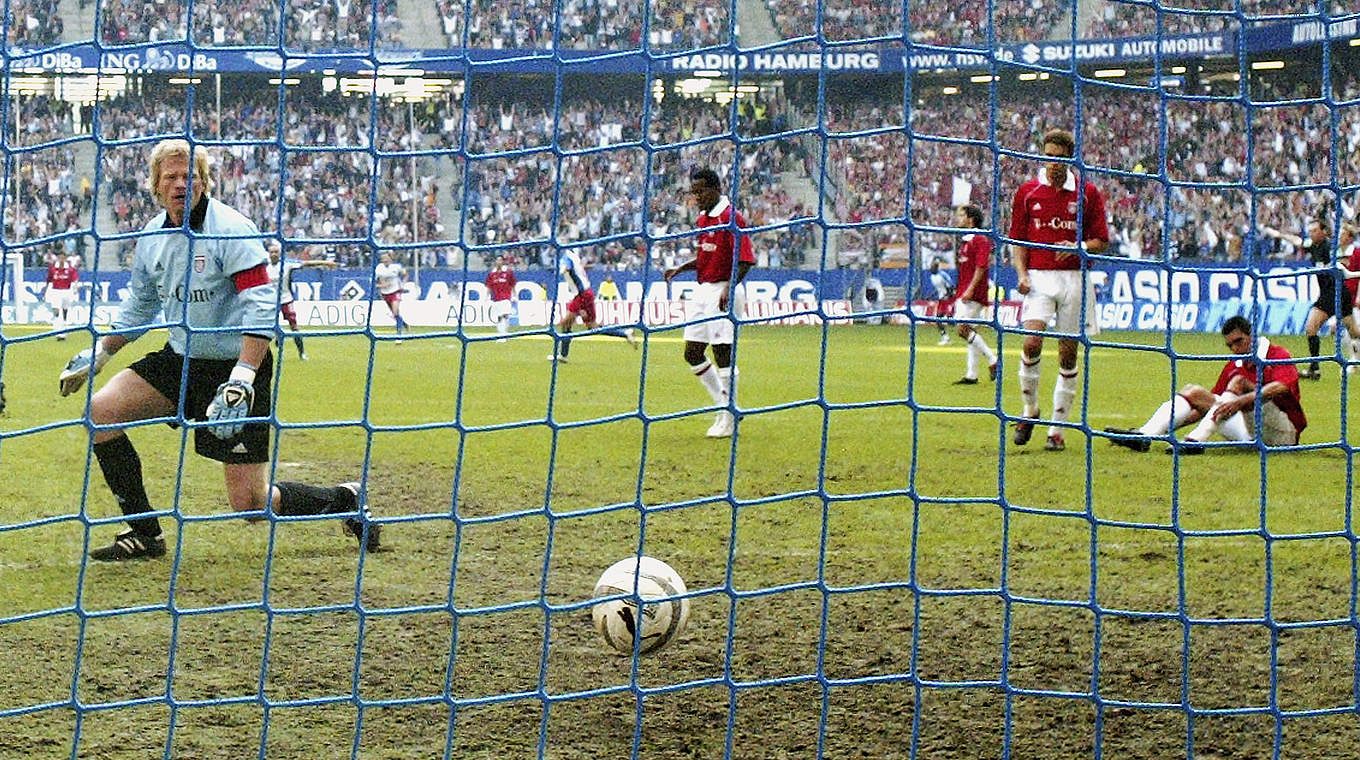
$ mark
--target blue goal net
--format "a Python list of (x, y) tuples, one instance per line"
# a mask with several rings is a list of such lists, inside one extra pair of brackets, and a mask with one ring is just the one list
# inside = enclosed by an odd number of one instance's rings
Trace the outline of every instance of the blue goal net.
[[(705, 7), (673, 0), (246, 0), (240, 3), (6, 0), (0, 191), (0, 645), (9, 655), (0, 693), (0, 757), (53, 758), (1102, 757), (1346, 757), (1360, 744), (1360, 557), (1353, 514), (1360, 271), (1360, 12), (1329, 0), (1007, 1), (735, 0)], [(198, 454), (210, 392), (165, 405), (139, 360), (186, 326), (191, 307), (157, 316), (146, 334), (114, 326), (124, 299), (170, 297), (147, 253), (168, 236), (185, 242), (183, 297), (246, 248), (276, 284), (229, 270), (212, 287), (273, 292), (265, 475), (267, 507), (238, 503), (246, 472)], [(210, 170), (189, 183), (254, 226), (160, 228), (152, 149), (182, 139)], [(609, 601), (637, 639), (632, 651), (591, 619), (604, 569), (643, 555), (664, 561), (680, 580), (649, 573)], [(77, 351), (136, 337), (78, 392), (59, 397), (52, 383)], [(127, 483), (141, 482), (164, 544), (124, 538)], [(224, 327), (188, 327), (189, 346), (211, 344), (242, 324), (235, 311)], [(109, 454), (104, 442), (127, 436), (137, 454)]]

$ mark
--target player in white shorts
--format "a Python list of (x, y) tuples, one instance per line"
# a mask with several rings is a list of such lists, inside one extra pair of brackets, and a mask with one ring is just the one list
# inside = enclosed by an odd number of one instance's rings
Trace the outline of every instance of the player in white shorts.
[[(73, 257), (68, 257), (65, 252), (60, 252), (48, 267), (43, 295), (43, 299), (51, 315), (51, 322), (56, 331), (65, 328), (69, 310), (76, 304), (76, 284), (79, 278), (78, 261)], [(59, 333), (56, 338), (63, 341), (66, 337), (65, 333)]]
[[(744, 278), (755, 261), (749, 235), (733, 230), (732, 225), (743, 228), (747, 223), (721, 192), (721, 183), (716, 173), (709, 169), (698, 169), (691, 174), (690, 195), (694, 197), (700, 210), (696, 225), (700, 230), (695, 258), (663, 272), (668, 283), (681, 272), (695, 270), (699, 287), (686, 311), (687, 320), (702, 320), (686, 324), (684, 356), (692, 371), (721, 409), (706, 434), (709, 438), (728, 438), (735, 432), (735, 417), (729, 409), (733, 373), (732, 348), (735, 332), (731, 314), (742, 315), (741, 292), (735, 287)], [(705, 356), (710, 345), (713, 349), (713, 362)]]
[[(963, 236), (955, 259), (959, 278), (959, 286), (953, 308), (958, 333), (968, 346), (965, 374), (955, 385), (973, 385), (978, 383), (978, 367), (985, 360), (990, 380), (995, 381), (997, 372), (997, 355), (968, 321), (990, 320), (990, 282), (989, 273), (993, 244), (987, 235), (977, 232)], [(979, 206), (968, 204), (955, 208), (954, 225), (965, 228), (982, 229), (985, 220)]]
[[(1017, 291), (1024, 296), (1021, 315), (1022, 327), (1031, 333), (1024, 336), (1018, 376), (1023, 407), (1012, 439), (1017, 446), (1028, 443), (1039, 415), (1038, 392), (1044, 333), (1056, 331), (1059, 350), (1059, 371), (1053, 394), (1052, 419), (1044, 449), (1052, 452), (1065, 450), (1063, 430), (1076, 395), (1078, 338), (1095, 332), (1093, 291), (1089, 282), (1087, 253), (1103, 253), (1110, 240), (1103, 194), (1091, 182), (1085, 182), (1061, 160), (1047, 162), (1038, 176), (1022, 184), (1013, 198), (1009, 236), (1018, 243), (1012, 244), (1012, 258), (1017, 275)], [(1071, 132), (1053, 128), (1042, 135), (1043, 154), (1058, 159), (1072, 159), (1075, 154), (1075, 140)], [(1086, 322), (1081, 319), (1085, 300)]]

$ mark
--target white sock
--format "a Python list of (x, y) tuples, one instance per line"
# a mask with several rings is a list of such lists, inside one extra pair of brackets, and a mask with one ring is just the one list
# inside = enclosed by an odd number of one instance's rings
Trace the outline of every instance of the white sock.
[(1037, 393), (1040, 376), (1040, 358), (1035, 358), (1032, 363), (1022, 355), (1018, 372), (1022, 406), (1022, 415), (1028, 417), (1037, 416), (1038, 412)]
[(727, 399), (720, 379), (711, 362), (706, 361), (698, 365), (691, 365), (691, 369), (704, 387), (710, 394), (715, 404), (725, 404)]
[(1247, 441), (1253, 438), (1248, 428), (1244, 412), (1238, 412), (1218, 424), (1218, 432), (1226, 439), (1232, 441)]
[(508, 334), (509, 321), (507, 317), (501, 317), (497, 323), (497, 329), (499, 334)]
[[(1060, 370), (1053, 392), (1053, 410), (1052, 419), (1059, 422), (1067, 421), (1076, 393), (1078, 373), (1075, 368), (1071, 370)], [(1049, 435), (1061, 434), (1061, 428), (1055, 426), (1049, 428)]]
[(975, 331), (970, 334), (970, 336), (968, 340), (970, 347), (976, 349), (981, 357), (986, 359), (988, 366), (996, 362), (996, 355), (981, 336)]
[(974, 335), (969, 337), (966, 353), (966, 368), (964, 377), (968, 379), (977, 379), (978, 375), (978, 351), (973, 340)]
[[(1229, 437), (1229, 432), (1224, 428), (1234, 419), (1225, 420), (1222, 424), (1214, 420), (1214, 411), (1223, 403), (1237, 398), (1237, 395), (1229, 392), (1225, 392), (1218, 395), (1215, 403), (1204, 416), (1192, 431), (1186, 436), (1187, 440), (1192, 440), (1196, 442), (1206, 442), (1215, 431), (1222, 433), (1225, 437)], [(1233, 440), (1246, 440), (1245, 424), (1240, 413), (1233, 416), (1242, 425), (1240, 434), (1244, 437), (1231, 439)]]
[(730, 397), (732, 384), (731, 381), (734, 371), (733, 367), (714, 367), (720, 383), (723, 398), (721, 402), (725, 404)]
[(1206, 442), (1218, 428), (1218, 424), (1213, 418), (1213, 407), (1204, 416), (1190, 433), (1185, 436), (1185, 440), (1197, 442)]
[[(1217, 431), (1226, 439), (1232, 441), (1246, 441), (1252, 438), (1246, 422), (1244, 412), (1239, 412), (1226, 419), (1217, 423)], [(1218, 396), (1218, 401), (1207, 416), (1212, 417), (1214, 408), (1221, 404), (1238, 398), (1237, 394), (1226, 391)]]
[(1142, 434), (1156, 436), (1165, 435), (1169, 430), (1181, 427), (1186, 424), (1188, 417), (1196, 411), (1183, 396), (1177, 394), (1169, 401), (1162, 404), (1139, 430)]

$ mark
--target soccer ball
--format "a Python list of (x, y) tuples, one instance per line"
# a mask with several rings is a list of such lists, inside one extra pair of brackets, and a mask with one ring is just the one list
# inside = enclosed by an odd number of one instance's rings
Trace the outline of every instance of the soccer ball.
[(594, 598), (635, 594), (643, 600), (640, 606), (635, 598), (613, 599), (596, 603), (592, 608), (592, 619), (596, 628), (608, 644), (620, 653), (631, 655), (637, 638), (639, 653), (645, 654), (659, 650), (678, 637), (685, 627), (689, 612), (689, 598), (677, 598), (687, 592), (684, 581), (676, 571), (664, 562), (651, 557), (643, 556), (624, 559), (612, 565), (601, 575), (594, 588)]

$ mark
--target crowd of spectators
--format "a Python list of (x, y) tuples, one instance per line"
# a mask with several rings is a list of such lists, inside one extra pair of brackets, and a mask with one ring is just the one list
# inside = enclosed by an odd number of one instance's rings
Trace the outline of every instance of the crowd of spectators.
[[(1248, 255), (1287, 258), (1302, 255), (1290, 247), (1254, 234), (1251, 222), (1302, 233), (1308, 217), (1337, 203), (1328, 185), (1355, 185), (1360, 157), (1360, 108), (1341, 109), (1334, 151), (1331, 114), (1325, 105), (1306, 101), (1318, 97), (1316, 89), (1297, 84), (1260, 95), (1281, 105), (1253, 109), (1249, 128), (1246, 108), (1223, 90), (1219, 101), (1161, 100), (1156, 94), (1098, 90), (1083, 98), (1080, 160), (1091, 169), (1086, 176), (1105, 190), (1114, 238), (1111, 254), (1140, 258), (1163, 256), (1164, 249), (1172, 257), (1238, 260)], [(906, 219), (917, 225), (946, 227), (956, 181), (970, 187), (972, 201), (992, 210), (993, 187), (999, 179), (995, 208), (1003, 218), (992, 223), (1003, 232), (1011, 195), (1021, 181), (1038, 172), (1040, 162), (953, 140), (989, 140), (989, 125), (994, 123), (997, 148), (1039, 154), (1039, 138), (1047, 128), (1075, 126), (1075, 109), (1070, 95), (1001, 99), (993, 119), (987, 99), (959, 96), (920, 101), (912, 110), (909, 138), (900, 101), (887, 94), (877, 98), (861, 95), (828, 105), (829, 131), (886, 130), (868, 135), (830, 139), (828, 169), (836, 191), (835, 209), (840, 220), (864, 224), (864, 244), (872, 251), (907, 240)], [(923, 229), (912, 242), (925, 250), (946, 251), (953, 247), (948, 235)], [(1335, 98), (1345, 101), (1360, 97), (1360, 86), (1352, 81), (1340, 84)], [(1164, 117), (1167, 136), (1165, 166), (1158, 137)], [(1339, 199), (1353, 213), (1357, 198)], [(1247, 182), (1267, 192), (1248, 193)], [(1172, 183), (1202, 183), (1200, 187)]]
[[(823, 228), (805, 188), (821, 180), (821, 147), (815, 135), (779, 136), (815, 122), (816, 104), (802, 94), (741, 97), (734, 106), (670, 95), (644, 102), (587, 88), (562, 94), (560, 114), (535, 93), (488, 87), (466, 97), (453, 94), (414, 106), (290, 88), (281, 114), (275, 88), (231, 87), (220, 108), (196, 107), (190, 127), (195, 139), (215, 141), (216, 195), (256, 220), (263, 231), (297, 241), (298, 253), (363, 266), (377, 245), (424, 266), (462, 265), (463, 243), (482, 258), (504, 251), (522, 266), (552, 266), (556, 256), (549, 239), (578, 248), (596, 265), (624, 270), (673, 263), (688, 256), (696, 210), (687, 197), (689, 171), (700, 165), (718, 170), (739, 211), (756, 227), (756, 249), (770, 267), (816, 264)], [(1309, 216), (1339, 203), (1351, 215), (1360, 202), (1355, 193), (1337, 198), (1335, 190), (1360, 184), (1360, 108), (1321, 103), (1317, 86), (1279, 78), (1274, 85), (1256, 84), (1250, 111), (1226, 79), (1208, 92), (1218, 99), (1189, 101), (1131, 89), (1084, 87), (1079, 120), (1072, 94), (1060, 85), (1027, 97), (923, 96), (907, 111), (891, 82), (827, 93), (826, 221), (855, 224), (870, 253), (894, 242), (945, 253), (954, 245), (947, 228), (956, 191), (987, 209), (990, 225), (1004, 231), (1010, 194), (1040, 167), (1038, 137), (1050, 126), (1077, 127), (1084, 175), (1105, 190), (1115, 239), (1111, 254), (1139, 258), (1291, 258), (1300, 254), (1280, 241), (1262, 242), (1252, 224), (1301, 233)], [(35, 241), (34, 258), (67, 243), (62, 234), (90, 226), (91, 179), (75, 169), (74, 144), (59, 144), (89, 122), (60, 101), (17, 97), (12, 176), (4, 224), (8, 241)], [(145, 187), (145, 155), (155, 138), (186, 130), (182, 89), (108, 100), (100, 109), (102, 175), (99, 199), (121, 233), (138, 231), (157, 210)], [(1329, 100), (1345, 104), (1360, 99), (1360, 79), (1338, 80)], [(131, 240), (104, 242), (127, 250)]]
[[(1086, 37), (1152, 36), (1158, 34), (1158, 21), (1162, 36), (1169, 36), (1238, 29), (1263, 24), (1280, 23), (1282, 16), (1301, 17), (1305, 14), (1316, 15), (1316, 0), (1242, 0), (1240, 16), (1235, 3), (1219, 0), (1181, 0), (1153, 3), (1112, 0), (1082, 0), (1095, 5), (1090, 24), (1083, 30)], [(1330, 14), (1354, 13), (1356, 9), (1345, 10), (1341, 1), (1330, 3)]]
[[(307, 258), (321, 256), (347, 266), (364, 265), (371, 259), (370, 239), (381, 245), (399, 246), (444, 238), (433, 175), (420, 172), (422, 160), (415, 158), (375, 158), (370, 150), (370, 101), (362, 98), (291, 98), (283, 116), (283, 135), (277, 135), (278, 117), (275, 92), (246, 92), (224, 103), (219, 125), (215, 112), (205, 108), (194, 112), (194, 135), (201, 139), (239, 141), (260, 140), (260, 144), (233, 145), (213, 150), (216, 196), (256, 221), (262, 231), (304, 241), (289, 253)], [(104, 150), (105, 184), (118, 232), (139, 230), (157, 209), (142, 183), (148, 143)], [(100, 129), (105, 140), (121, 140), (183, 132), (184, 113), (171, 108), (148, 108), (141, 99), (124, 98), (104, 104)], [(407, 152), (423, 147), (418, 130), (412, 131), (407, 109), (386, 107), (377, 110), (376, 149)], [(444, 265), (453, 262), (451, 245), (432, 245), (419, 248), (423, 263)], [(369, 213), (372, 187), (377, 195)], [(281, 157), (278, 137), (286, 148)]]
[[(380, 49), (400, 46), (401, 23), (397, 15), (397, 0), (377, 0), (376, 5), (368, 0), (286, 0), (281, 23), (278, 0), (242, 0), (234, 3), (214, 2), (194, 3), (193, 30), (195, 43), (206, 45), (277, 45), (281, 41), (290, 47), (306, 50), (348, 49), (367, 49), (373, 39)], [(180, 0), (103, 0), (103, 42), (111, 44), (183, 40), (187, 32), (187, 4)], [(376, 22), (377, 35), (372, 34)]]
[[(643, 107), (626, 99), (606, 102), (590, 99), (564, 104), (561, 119), (555, 119), (543, 104), (531, 101), (478, 99), (470, 104), (468, 118), (475, 128), (467, 150), (479, 156), (468, 165), (465, 185), (454, 189), (467, 203), (466, 241), (475, 246), (502, 246), (511, 260), (530, 267), (552, 267), (556, 253), (544, 243), (556, 229), (557, 240), (569, 244), (602, 238), (604, 242), (579, 247), (587, 262), (622, 269), (640, 269), (650, 255), (656, 265), (685, 257), (697, 210), (688, 205), (689, 169), (710, 165), (725, 175), (736, 158), (736, 142), (724, 139), (655, 150), (651, 156), (638, 144), (643, 131)], [(796, 145), (788, 141), (773, 140), (743, 144), (736, 203), (751, 225), (778, 225), (810, 214), (778, 183), (782, 172), (798, 167)], [(650, 108), (650, 142), (663, 145), (733, 134), (731, 108), (697, 100), (669, 98)], [(808, 224), (795, 224), (756, 234), (756, 246), (774, 266), (800, 264), (813, 242)], [(766, 107), (762, 118), (752, 106), (738, 121), (737, 133), (751, 138), (762, 125), (771, 130), (775, 120)], [(555, 131), (560, 149), (570, 152), (559, 161), (550, 150)], [(648, 247), (644, 231), (644, 207), (651, 234), (662, 239)], [(525, 150), (514, 156), (479, 157), (485, 154)]]
[[(956, 3), (909, 3), (909, 32), (911, 41), (928, 44), (985, 47), (988, 40), (988, 0), (964, 0)], [(823, 0), (821, 27), (825, 39), (835, 41), (886, 37), (901, 39), (903, 27), (900, 4), (869, 0)], [(992, 21), (997, 41), (1014, 42), (1038, 41), (1068, 34), (1070, 19), (1069, 4), (1044, 0), (1013, 0), (994, 3)], [(818, 0), (765, 0), (777, 32), (786, 39), (816, 34)]]
[[(621, 0), (562, 0), (559, 13), (555, 21), (556, 0), (476, 0), (466, 3), (459, 0), (434, 0), (443, 33), (449, 46), (499, 49), (552, 48), (556, 33), (558, 47), (568, 49), (616, 49), (641, 47), (643, 29), (637, 5)], [(676, 0), (655, 0), (649, 4), (648, 42), (653, 49), (667, 50), (686, 49), (726, 43), (732, 35), (728, 3), (697, 4)]]
[[(1313, 4), (1287, 0), (1242, 0), (1240, 9), (1222, 0), (1178, 0), (1152, 3), (1127, 0), (1082, 0), (1078, 2), (962, 0), (956, 3), (910, 3), (907, 27), (911, 40), (917, 43), (982, 47), (988, 42), (989, 14), (996, 41), (1010, 43), (1068, 37), (1073, 9), (1081, 8), (1082, 37), (1142, 36), (1157, 34), (1174, 35), (1239, 28), (1313, 13)], [(407, 0), (431, 2), (448, 46), (500, 49), (553, 47), (572, 49), (641, 48), (643, 29), (636, 5), (620, 0), (511, 0)], [(286, 45), (304, 50), (354, 49), (399, 47), (402, 43), (396, 0), (375, 0), (355, 0), (286, 0), (281, 18), (277, 0), (243, 0), (239, 3), (209, 2), (194, 5), (193, 34), (195, 43), (206, 45)], [(682, 50), (729, 43), (735, 31), (729, 3), (694, 4), (680, 0), (652, 0), (646, 33), (652, 50)], [(105, 0), (101, 5), (103, 43), (161, 42), (184, 39), (189, 25), (185, 0)], [(821, 33), (830, 41), (900, 37), (903, 32), (902, 5), (875, 0), (822, 0)], [(52, 45), (62, 40), (63, 26), (58, 0), (15, 0), (11, 5), (10, 44), (28, 47)], [(764, 0), (777, 32), (785, 39), (816, 34), (818, 0)], [(1328, 8), (1333, 15), (1355, 12), (1336, 0)], [(81, 0), (82, 11), (92, 3)]]
[(10, 0), (8, 7), (11, 21), (9, 25), (8, 45), (27, 48), (49, 46), (60, 41), (64, 31), (64, 21), (59, 13), (60, 5), (59, 0)]
[(69, 104), (44, 97), (15, 99), (12, 106), (18, 109), (16, 121), (19, 126), (10, 141), (12, 161), (9, 181), (5, 186), (4, 220), (4, 240), (19, 244), (46, 239), (43, 243), (21, 247), (26, 266), (40, 266), (59, 248), (84, 256), (87, 252), (88, 238), (76, 232), (88, 227), (93, 194), (91, 177), (76, 174), (74, 154), (69, 145), (47, 145), (72, 135), (74, 127), (73, 115)]

